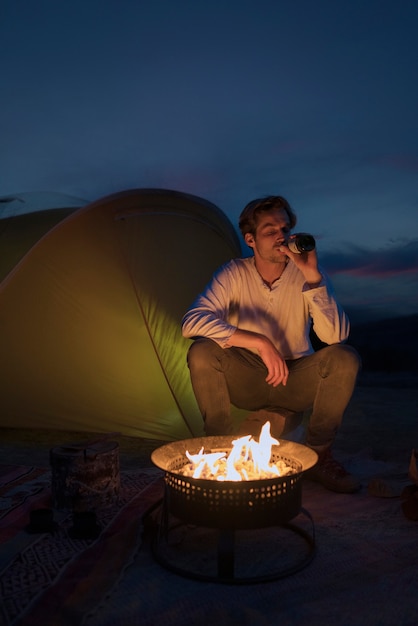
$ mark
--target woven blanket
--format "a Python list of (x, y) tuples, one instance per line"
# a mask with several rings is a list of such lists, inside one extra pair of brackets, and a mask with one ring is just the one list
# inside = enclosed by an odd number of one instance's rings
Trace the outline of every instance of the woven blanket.
[(163, 494), (162, 472), (154, 468), (125, 472), (121, 472), (121, 486), (118, 502), (98, 512), (97, 517), (101, 532), (97, 539), (78, 539), (71, 536), (72, 512), (53, 511), (56, 527), (52, 533), (31, 534), (28, 528), (31, 510), (51, 506), (50, 472), (49, 468), (40, 468), (20, 466), (0, 466), (0, 595), (2, 599), (0, 609), (0, 623), (5, 626), (29, 625), (56, 626), (63, 624), (81, 624), (118, 582), (141, 544), (142, 520), (144, 514)]

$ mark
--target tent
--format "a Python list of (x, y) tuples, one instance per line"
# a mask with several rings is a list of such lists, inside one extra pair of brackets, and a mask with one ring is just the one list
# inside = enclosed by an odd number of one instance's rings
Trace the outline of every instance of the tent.
[(0, 197), (0, 282), (26, 253), (44, 234), (65, 217), (79, 208), (88, 204), (85, 200), (59, 193), (43, 192), (26, 192), (18, 194)]
[[(0, 427), (30, 427), (102, 432), (116, 431), (126, 435), (166, 440), (174, 440), (203, 435), (203, 426), (191, 386), (186, 358), (190, 342), (181, 336), (180, 321), (185, 310), (221, 263), (241, 254), (239, 240), (231, 223), (220, 209), (202, 198), (174, 191), (149, 189), (135, 189), (112, 195), (81, 207), (55, 214), (47, 220), (43, 211), (8, 218), (8, 229), (0, 219), (0, 253), (3, 259), (0, 276), (0, 341), (1, 345), (0, 386)], [(15, 219), (20, 220), (18, 229), (9, 223)]]

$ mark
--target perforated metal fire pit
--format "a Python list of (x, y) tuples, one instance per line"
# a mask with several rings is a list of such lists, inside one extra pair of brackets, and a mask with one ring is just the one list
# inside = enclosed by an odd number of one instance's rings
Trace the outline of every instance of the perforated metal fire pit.
[[(187, 477), (179, 471), (189, 462), (185, 451), (195, 455), (203, 447), (205, 453), (223, 451), (229, 454), (234, 437), (221, 436), (190, 439), (167, 444), (155, 450), (151, 456), (152, 462), (165, 472), (165, 492), (162, 509), (160, 533), (156, 544), (156, 556), (163, 565), (186, 576), (191, 574), (177, 565), (169, 562), (163, 552), (163, 547), (170, 529), (169, 517), (172, 516), (184, 524), (219, 529), (220, 533), (218, 545), (218, 570), (215, 577), (200, 573), (191, 577), (206, 580), (216, 580), (222, 582), (258, 582), (277, 578), (302, 568), (311, 560), (314, 548), (314, 538), (288, 522), (302, 512), (310, 518), (313, 527), (312, 519), (307, 511), (302, 508), (302, 475), (317, 462), (317, 454), (306, 446), (280, 439), (279, 445), (272, 448), (272, 462), (283, 461), (295, 471), (288, 475), (265, 479), (245, 481), (220, 481)], [(310, 547), (309, 555), (297, 564), (266, 576), (257, 576), (257, 580), (236, 577), (234, 570), (235, 544), (235, 532), (241, 530), (258, 529), (279, 526), (286, 527), (302, 536)]]
[(282, 440), (279, 446), (272, 446), (272, 462), (282, 460), (296, 472), (286, 476), (269, 479), (235, 482), (198, 479), (184, 476), (178, 471), (188, 463), (186, 450), (195, 455), (203, 446), (205, 452), (230, 452), (232, 444), (233, 437), (207, 437), (179, 441), (162, 446), (153, 452), (151, 458), (154, 464), (165, 471), (165, 479), (170, 512), (178, 518), (190, 523), (219, 528), (259, 528), (287, 522), (298, 514), (301, 508), (301, 478), (303, 473), (317, 462), (317, 454), (309, 448), (300, 444)]

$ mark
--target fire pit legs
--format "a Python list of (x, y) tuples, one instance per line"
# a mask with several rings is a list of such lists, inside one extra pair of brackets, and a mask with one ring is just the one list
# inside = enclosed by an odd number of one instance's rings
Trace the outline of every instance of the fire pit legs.
[[(189, 524), (171, 516), (169, 506), (169, 498), (166, 491), (160, 510), (159, 519), (154, 527), (154, 535), (152, 539), (152, 549), (154, 557), (159, 564), (178, 575), (195, 580), (228, 584), (251, 584), (274, 581), (291, 575), (306, 567), (312, 560), (316, 551), (314, 523), (310, 513), (302, 508), (300, 512), (310, 523), (310, 529), (306, 530), (293, 522), (262, 529), (255, 528), (248, 530), (226, 528), (208, 528)], [(265, 552), (268, 561), (274, 559), (274, 565), (268, 564), (264, 571), (260, 571), (260, 563), (256, 574), (236, 570), (242, 569), (243, 553), (239, 533), (246, 534), (247, 541), (254, 542), (256, 537), (263, 535), (261, 542), (243, 560), (251, 561), (255, 553)], [(294, 546), (286, 556), (286, 560), (280, 564), (282, 548), (290, 545)], [(277, 551), (277, 565), (274, 555)], [(200, 563), (194, 563), (195, 557)]]
[(220, 579), (231, 579), (234, 577), (235, 561), (235, 531), (232, 529), (221, 529), (219, 533), (218, 544), (218, 575)]

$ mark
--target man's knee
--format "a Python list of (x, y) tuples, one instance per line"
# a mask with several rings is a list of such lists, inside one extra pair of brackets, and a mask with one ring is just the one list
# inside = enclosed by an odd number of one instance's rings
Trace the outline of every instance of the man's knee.
[(361, 358), (355, 347), (345, 344), (333, 344), (322, 349), (324, 358), (323, 363), (323, 375), (327, 376), (333, 371), (337, 370), (346, 372), (356, 376), (361, 367)]
[(187, 360), (189, 368), (198, 368), (207, 365), (216, 354), (222, 349), (217, 343), (212, 340), (203, 338), (194, 340), (189, 349), (187, 356)]
[(352, 346), (345, 344), (340, 344), (339, 349), (340, 347), (340, 358), (343, 359), (346, 366), (357, 373), (361, 367), (361, 358), (359, 354), (356, 349)]

